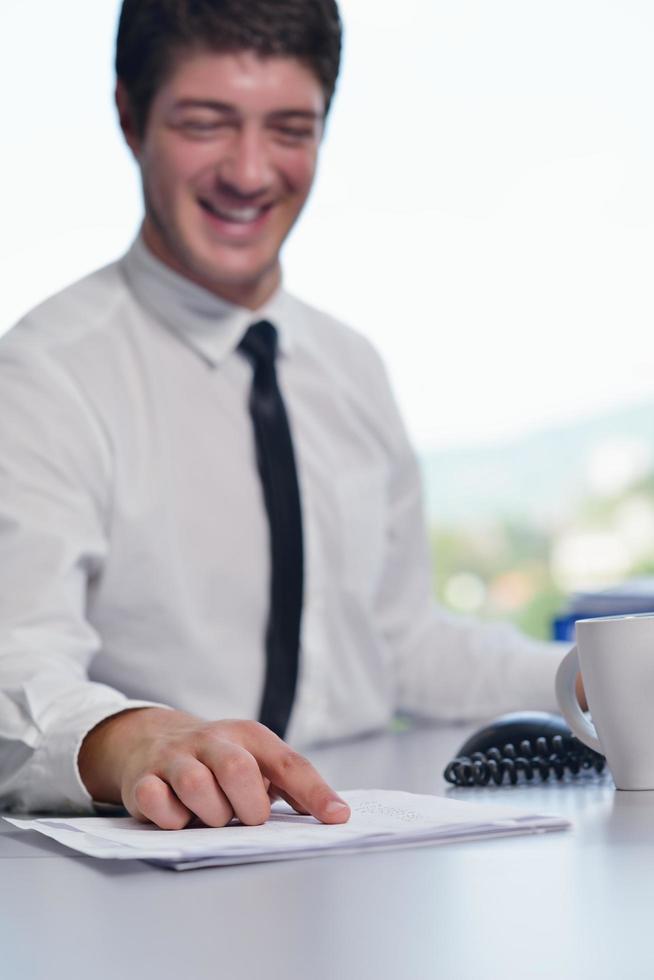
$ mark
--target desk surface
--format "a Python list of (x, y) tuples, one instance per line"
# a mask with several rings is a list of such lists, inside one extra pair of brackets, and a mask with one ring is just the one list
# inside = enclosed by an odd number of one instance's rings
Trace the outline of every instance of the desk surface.
[[(450, 791), (460, 799), (512, 803), (527, 810), (563, 814), (575, 822), (573, 832), (396, 851), (177, 873), (134, 862), (102, 862), (70, 855), (54, 842), (0, 824), (0, 975), (3, 980), (137, 980), (217, 980), (305, 980), (488, 980), (518, 978), (629, 980), (654, 977), (653, 909), (654, 905), (654, 793), (616, 793), (609, 775), (560, 784)], [(468, 730), (428, 728), (371, 738), (314, 751), (310, 755), (328, 780), (338, 788), (375, 787), (442, 794), (448, 791), (440, 773)]]

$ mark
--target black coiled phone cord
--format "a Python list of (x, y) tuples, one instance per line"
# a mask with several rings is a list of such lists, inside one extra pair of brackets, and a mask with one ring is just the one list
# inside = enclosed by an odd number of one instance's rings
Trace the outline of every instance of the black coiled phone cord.
[(535, 745), (528, 739), (521, 740), (518, 751), (512, 743), (508, 743), (501, 749), (494, 747), (484, 752), (475, 752), (468, 756), (460, 756), (450, 762), (444, 772), (444, 778), (453, 785), (461, 787), (485, 786), (492, 782), (498, 786), (504, 783), (517, 784), (521, 776), (531, 782), (535, 776), (546, 782), (553, 773), (558, 781), (568, 773), (575, 775), (592, 769), (599, 774), (604, 770), (606, 763), (605, 758), (587, 747), (572, 735), (567, 737), (556, 735), (549, 739), (543, 736), (536, 738)]

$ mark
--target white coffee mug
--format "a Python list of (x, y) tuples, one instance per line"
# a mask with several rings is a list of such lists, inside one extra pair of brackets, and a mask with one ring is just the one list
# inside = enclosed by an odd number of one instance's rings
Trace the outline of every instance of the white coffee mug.
[[(576, 624), (576, 645), (565, 657), (559, 667), (556, 678), (556, 692), (561, 711), (574, 734), (589, 747), (605, 755), (617, 788), (623, 790), (654, 790), (654, 613), (580, 620)], [(582, 712), (575, 695), (575, 679), (580, 670), (593, 723)]]

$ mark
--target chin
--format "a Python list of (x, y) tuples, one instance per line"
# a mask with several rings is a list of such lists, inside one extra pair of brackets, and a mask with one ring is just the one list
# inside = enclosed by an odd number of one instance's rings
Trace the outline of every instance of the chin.
[(259, 244), (256, 248), (231, 248), (221, 243), (207, 241), (195, 235), (178, 233), (176, 237), (176, 247), (166, 249), (173, 260), (168, 263), (180, 273), (204, 288), (232, 302), (238, 302), (232, 295), (243, 293), (244, 298), (250, 293), (265, 292), (268, 282), (273, 290), (276, 284), (275, 277), (278, 264), (278, 251), (274, 244), (263, 250)]
[(248, 257), (236, 254), (205, 255), (196, 262), (194, 269), (216, 284), (222, 283), (232, 286), (255, 286), (262, 283), (274, 274), (278, 261), (277, 256), (269, 257)]
[[(269, 280), (272, 292), (275, 282), (274, 278), (276, 263), (262, 267), (258, 266), (254, 268), (230, 267), (223, 263), (215, 263), (205, 262), (195, 264), (191, 271), (192, 277), (206, 288), (219, 295), (223, 295), (229, 302), (233, 302), (237, 305), (247, 305), (246, 298), (248, 294), (256, 294), (261, 291), (266, 291), (266, 285)], [(234, 298), (234, 293), (242, 293), (243, 301)]]

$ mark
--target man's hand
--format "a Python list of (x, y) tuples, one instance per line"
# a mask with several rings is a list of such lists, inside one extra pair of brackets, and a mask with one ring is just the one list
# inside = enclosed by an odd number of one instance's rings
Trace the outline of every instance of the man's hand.
[(300, 813), (312, 815), (324, 823), (344, 823), (350, 816), (349, 807), (323, 780), (307, 759), (295, 752), (263, 725), (249, 721), (220, 721), (208, 723), (182, 712), (156, 708), (144, 708), (127, 711), (104, 720), (87, 735), (80, 750), (78, 762), (82, 779), (95, 802), (122, 803), (135, 818), (151, 822), (163, 829), (182, 829), (196, 816), (209, 827), (223, 827), (235, 816), (246, 825), (263, 824), (269, 816), (271, 800), (280, 795)]

